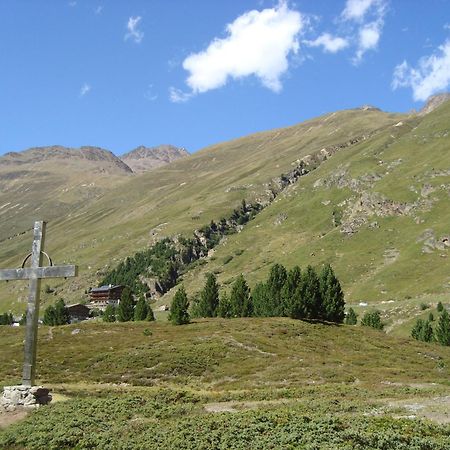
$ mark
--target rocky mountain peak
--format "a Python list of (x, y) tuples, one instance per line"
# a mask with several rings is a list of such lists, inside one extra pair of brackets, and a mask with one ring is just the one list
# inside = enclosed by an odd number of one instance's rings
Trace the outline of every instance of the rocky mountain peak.
[(138, 173), (145, 172), (172, 162), (183, 157), (190, 156), (186, 149), (164, 144), (154, 147), (147, 147), (142, 145), (129, 152), (122, 156), (122, 160), (135, 172)]
[(449, 100), (450, 100), (450, 93), (440, 93), (442, 94), (438, 94), (430, 96), (421, 110), (420, 109), (419, 115), (425, 115), (431, 112), (442, 104)]

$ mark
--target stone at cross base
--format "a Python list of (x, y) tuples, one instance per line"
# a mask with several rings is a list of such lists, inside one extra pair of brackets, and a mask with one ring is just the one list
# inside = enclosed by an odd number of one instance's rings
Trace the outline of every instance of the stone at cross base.
[[(4, 387), (3, 394), (0, 398), (0, 407), (7, 411), (12, 411), (18, 407), (37, 407), (43, 404), (48, 404), (52, 398), (48, 389), (41, 386), (34, 386), (35, 378), (39, 309), (41, 282), (42, 278), (72, 277), (77, 275), (77, 267), (73, 265), (61, 266), (54, 266), (48, 255), (43, 251), (46, 225), (45, 221), (36, 221), (34, 225), (34, 233), (32, 251), (25, 259), (20, 269), (6, 269), (0, 270), (0, 281), (21, 280), (29, 280), (29, 292), (26, 317), (26, 329), (22, 385)], [(42, 255), (47, 257), (50, 265), (42, 267)], [(31, 267), (25, 269), (25, 264), (31, 256)]]

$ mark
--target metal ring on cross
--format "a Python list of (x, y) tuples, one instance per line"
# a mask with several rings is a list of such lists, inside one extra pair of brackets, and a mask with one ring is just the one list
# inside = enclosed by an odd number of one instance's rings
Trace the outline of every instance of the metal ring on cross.
[[(52, 260), (46, 252), (42, 251), (40, 253), (46, 256), (48, 260), (50, 266), (53, 266), (53, 264)], [(24, 268), (27, 261), (32, 255), (32, 253), (31, 253), (27, 255), (23, 262), (21, 266), (21, 268)]]

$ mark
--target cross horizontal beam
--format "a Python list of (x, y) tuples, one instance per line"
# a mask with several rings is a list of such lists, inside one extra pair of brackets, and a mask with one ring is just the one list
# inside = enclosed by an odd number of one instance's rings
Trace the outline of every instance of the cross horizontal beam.
[(77, 276), (77, 266), (73, 265), (67, 265), (63, 266), (52, 266), (32, 268), (6, 269), (0, 270), (0, 281), (18, 280), (50, 278), (69, 277)]

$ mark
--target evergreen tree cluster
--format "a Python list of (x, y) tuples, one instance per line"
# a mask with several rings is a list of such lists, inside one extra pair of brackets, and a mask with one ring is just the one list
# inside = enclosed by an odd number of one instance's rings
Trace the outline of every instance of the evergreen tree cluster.
[(429, 316), (428, 320), (418, 319), (411, 331), (411, 335), (414, 339), (425, 342), (433, 342), (435, 341), (444, 346), (450, 346), (450, 318), (448, 312), (440, 302), (437, 309), (441, 313), (433, 331), (432, 321)]
[(330, 265), (325, 265), (318, 275), (310, 265), (303, 271), (297, 266), (288, 272), (282, 264), (274, 264), (271, 269), (267, 281), (260, 283), (251, 291), (242, 273), (234, 282), (229, 297), (225, 292), (219, 299), (219, 288), (215, 274), (207, 274), (205, 286), (194, 303), (193, 314), (200, 317), (213, 317), (218, 316), (227, 318), (236, 317), (269, 317), (284, 316), (297, 319), (316, 320), (322, 320), (339, 323), (343, 323), (345, 302), (341, 286)]
[(178, 276), (175, 258), (176, 252), (174, 244), (169, 238), (160, 241), (150, 248), (144, 251), (138, 252), (133, 256), (127, 258), (114, 269), (101, 281), (100, 285), (108, 285), (108, 284), (128, 286), (131, 290), (137, 294), (146, 293), (149, 287), (140, 281), (140, 275), (153, 276), (158, 278), (160, 288), (165, 291), (171, 288), (176, 282)]
[(70, 323), (70, 316), (67, 308), (63, 299), (58, 299), (54, 305), (51, 305), (46, 308), (44, 313), (44, 317), (43, 321), (44, 325), (53, 326), (65, 325)]
[(118, 306), (108, 305), (103, 314), (103, 322), (113, 322), (117, 321), (121, 322), (136, 321), (154, 321), (155, 319), (152, 308), (145, 299), (145, 295), (141, 293), (136, 305), (131, 290), (127, 287), (125, 287), (122, 292), (120, 301)]
[(364, 326), (370, 327), (376, 329), (381, 330), (385, 327), (381, 320), (381, 316), (379, 311), (375, 310), (376, 311), (367, 311), (364, 315), (361, 320), (361, 325)]
[(127, 258), (105, 276), (100, 285), (112, 284), (129, 286), (134, 293), (139, 294), (148, 292), (148, 286), (141, 281), (141, 276), (152, 277), (156, 278), (156, 288), (162, 295), (176, 285), (180, 277), (194, 262), (207, 255), (209, 250), (215, 247), (223, 236), (234, 233), (243, 225), (252, 219), (262, 208), (262, 204), (248, 204), (243, 199), (240, 207), (235, 209), (228, 218), (222, 218), (218, 223), (212, 221), (207, 225), (195, 231), (192, 238), (179, 237), (175, 238), (165, 238), (146, 250), (138, 252), (133, 256)]
[(0, 314), (0, 325), (12, 325), (14, 322), (14, 318), (12, 314), (13, 313), (2, 313), (4, 314)]

